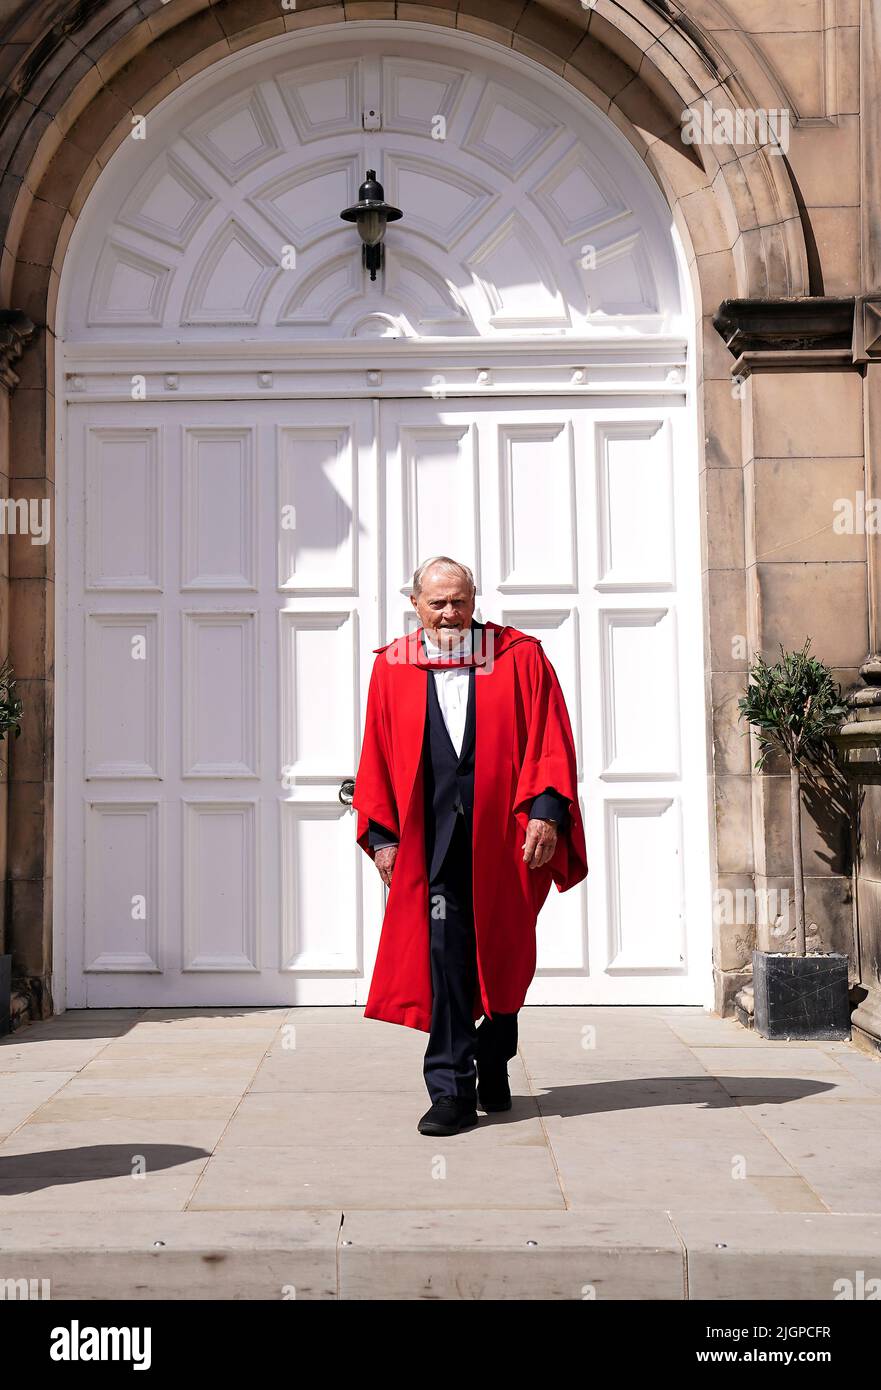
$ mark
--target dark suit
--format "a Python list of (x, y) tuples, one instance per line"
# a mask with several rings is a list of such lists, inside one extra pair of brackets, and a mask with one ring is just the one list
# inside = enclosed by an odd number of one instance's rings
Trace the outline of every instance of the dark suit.
[[(468, 669), (469, 688), (462, 747), (458, 755), (443, 717), (433, 672), (427, 670), (426, 713), (423, 745), (425, 851), (429, 886), (430, 947), (433, 997), (431, 1026), (424, 1066), (426, 1084), (433, 1103), (445, 1094), (475, 1100), (474, 1055), (490, 1064), (507, 1062), (517, 1051), (517, 1014), (497, 1014), (474, 1028), (473, 1003), (478, 990), (472, 899), (472, 843), (475, 737), (475, 667)], [(532, 801), (530, 816), (551, 819), (562, 828), (568, 816), (568, 802), (550, 787)], [(367, 840), (373, 850), (398, 842), (387, 828), (370, 820)]]

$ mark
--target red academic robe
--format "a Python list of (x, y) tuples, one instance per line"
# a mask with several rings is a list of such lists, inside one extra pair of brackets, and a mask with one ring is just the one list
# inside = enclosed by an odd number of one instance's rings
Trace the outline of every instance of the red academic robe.
[[(476, 724), (473, 831), (473, 903), (479, 992), (475, 993), (474, 1016), (516, 1012), (522, 1005), (536, 965), (535, 923), (553, 881), (561, 892), (584, 880), (588, 871), (583, 823), (577, 796), (575, 751), (570, 722), (558, 678), (538, 639), (511, 627), (487, 622), (483, 647), (475, 640), (475, 652), (490, 657), (475, 675)], [(421, 628), (377, 649), (370, 683), (363, 742), (352, 801), (357, 813), (357, 842), (369, 856), (368, 820), (375, 820), (397, 835), (399, 845), (364, 1016), (430, 1031), (432, 1000), (429, 945), (428, 879), (425, 859), (422, 752), (426, 709), (426, 666), (432, 667), (421, 642)], [(531, 801), (550, 786), (568, 800), (569, 821), (548, 864), (531, 870), (521, 859)]]

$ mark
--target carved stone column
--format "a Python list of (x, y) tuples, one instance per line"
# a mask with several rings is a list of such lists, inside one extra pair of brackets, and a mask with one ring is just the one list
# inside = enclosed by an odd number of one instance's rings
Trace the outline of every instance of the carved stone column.
[[(12, 310), (0, 310), (0, 499), (9, 498), (11, 489), (10, 438), (10, 399), (19, 379), (14, 368), (35, 331), (33, 323), (23, 314)], [(0, 882), (4, 886), (0, 895), (0, 1033), (8, 1030), (8, 1017), (11, 969), (7, 940), (8, 901), (9, 748), (5, 741), (0, 744)], [(5, 524), (0, 532), (0, 665), (8, 653), (10, 629), (9, 542)]]
[[(863, 483), (861, 375), (853, 360), (854, 298), (807, 295), (799, 299), (726, 300), (712, 320), (733, 356), (732, 377), (739, 387), (742, 415), (742, 477), (746, 629), (731, 637), (745, 643), (750, 662), (758, 651), (775, 661), (778, 643), (795, 650), (811, 635), (814, 653), (828, 663), (843, 686), (853, 685), (862, 659), (867, 629), (864, 536), (837, 537), (832, 528), (836, 498), (858, 492)], [(755, 896), (751, 914), (736, 907), (734, 929), (749, 946), (768, 951), (794, 949), (793, 872), (790, 834), (790, 774), (785, 759), (774, 755), (760, 773), (752, 765), (757, 750), (753, 747), (736, 833), (752, 842), (753, 858), (744, 888)], [(808, 950), (853, 952), (853, 901), (850, 814), (842, 805), (843, 777), (831, 771), (804, 788), (801, 808)], [(735, 1013), (749, 1027), (753, 1010), (753, 984), (745, 983), (735, 996)]]
[[(864, 685), (855, 687), (847, 697), (854, 714), (838, 738), (858, 804), (854, 872), (854, 928), (858, 994), (863, 995), (852, 1017), (853, 1040), (868, 1050), (881, 1051), (881, 795), (881, 536), (867, 527), (866, 544), (869, 651), (859, 673)], [(870, 513), (871, 499), (881, 498), (881, 109), (877, 97), (878, 74), (881, 69), (881, 6), (877, 0), (862, 0), (860, 21), (861, 245), (861, 291), (855, 308), (853, 357), (863, 370), (863, 414), (866, 512)]]
[(0, 310), (0, 383), (10, 391), (18, 384), (19, 379), (13, 368), (18, 361), (35, 331), (34, 325), (24, 314), (14, 310)]
[(855, 1044), (870, 1052), (881, 1052), (881, 660), (870, 657), (859, 671), (865, 684), (849, 693), (846, 699), (853, 713), (835, 739), (843, 758), (854, 794), (856, 813), (854, 840), (854, 927), (856, 984), (852, 992), (859, 1002), (851, 1017), (852, 1037)]

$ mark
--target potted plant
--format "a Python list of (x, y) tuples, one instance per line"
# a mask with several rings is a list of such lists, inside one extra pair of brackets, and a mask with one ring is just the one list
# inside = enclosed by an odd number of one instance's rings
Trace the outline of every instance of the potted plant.
[(831, 736), (849, 714), (840, 689), (826, 665), (809, 655), (810, 637), (800, 651), (785, 651), (780, 644), (781, 661), (769, 666), (760, 654), (751, 666), (746, 693), (738, 700), (740, 714), (756, 731), (760, 754), (754, 766), (761, 770), (772, 751), (782, 753), (789, 764), (792, 859), (795, 913), (794, 951), (753, 950), (754, 1023), (757, 1033), (773, 1039), (829, 1039), (850, 1037), (850, 1018), (847, 953), (806, 950), (805, 909), (801, 830), (802, 774), (836, 759)]
[[(12, 669), (7, 657), (0, 668), (0, 740), (11, 734), (17, 738), (21, 732), (22, 703), (15, 693), (15, 683), (12, 677)], [(0, 1035), (10, 1032), (11, 992), (11, 955), (0, 951)]]

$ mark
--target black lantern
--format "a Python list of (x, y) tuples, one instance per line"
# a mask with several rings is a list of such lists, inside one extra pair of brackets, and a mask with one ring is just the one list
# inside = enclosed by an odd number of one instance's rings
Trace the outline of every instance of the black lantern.
[(386, 204), (382, 185), (377, 181), (375, 170), (367, 170), (365, 182), (360, 185), (358, 203), (339, 214), (343, 220), (356, 223), (362, 240), (362, 264), (369, 270), (371, 281), (376, 280), (376, 273), (383, 263), (383, 239), (387, 222), (399, 220), (403, 215), (401, 210)]

